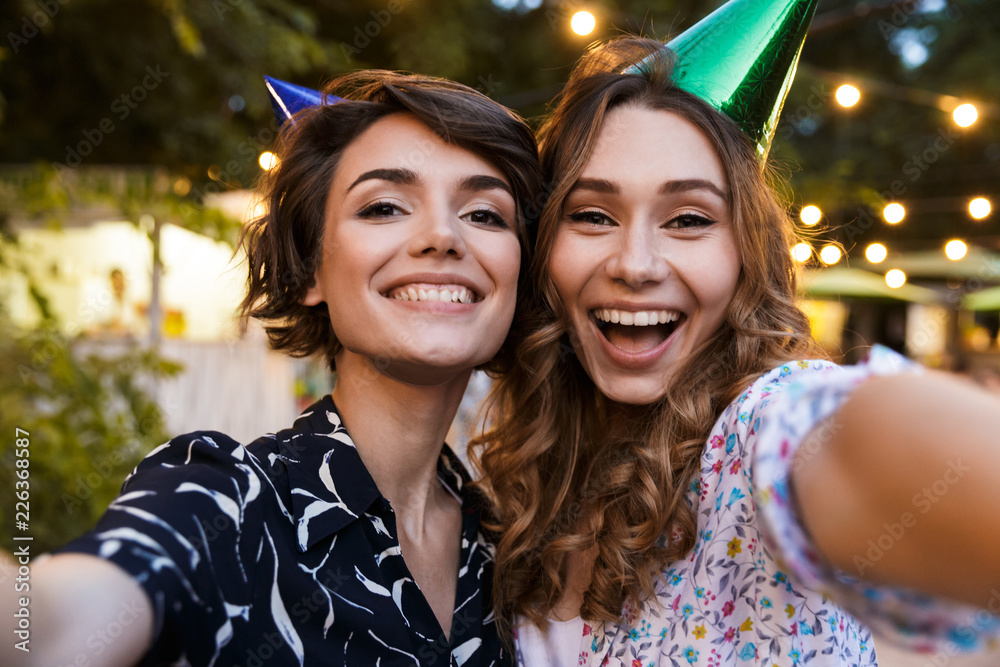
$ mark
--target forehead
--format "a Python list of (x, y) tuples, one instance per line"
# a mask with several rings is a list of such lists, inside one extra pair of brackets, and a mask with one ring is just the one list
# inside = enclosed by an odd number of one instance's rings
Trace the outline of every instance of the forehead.
[(339, 161), (332, 184), (334, 190), (346, 188), (358, 174), (374, 169), (405, 169), (428, 177), (458, 177), (472, 172), (494, 176), (507, 182), (506, 176), (492, 163), (471, 151), (445, 141), (433, 130), (412, 114), (401, 112), (380, 119), (367, 128), (346, 147)]
[(635, 106), (625, 106), (613, 109), (608, 113), (600, 130), (593, 150), (581, 174), (581, 178), (599, 178), (659, 186), (666, 181), (697, 178), (712, 181), (725, 193), (729, 190), (724, 168), (716, 150), (706, 135), (695, 124), (674, 112)]

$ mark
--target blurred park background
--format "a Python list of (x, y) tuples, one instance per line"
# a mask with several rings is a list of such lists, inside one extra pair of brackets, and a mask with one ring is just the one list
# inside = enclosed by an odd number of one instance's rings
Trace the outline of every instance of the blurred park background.
[[(370, 67), (415, 71), (465, 82), (536, 122), (587, 44), (627, 32), (669, 38), (713, 11), (720, 0), (457, 0), (431, 3), (406, 0), (135, 0), (4, 0), (0, 9), (0, 381), (0, 533), (13, 535), (13, 434), (16, 427), (31, 433), (32, 531), (40, 551), (88, 529), (117, 492), (123, 477), (144, 454), (173, 434), (199, 428), (222, 430), (244, 441), (290, 424), (299, 409), (331, 388), (323, 367), (270, 353), (258, 327), (240, 335), (232, 315), (245, 276), (233, 249), (242, 224), (253, 212), (252, 186), (270, 163), (276, 128), (261, 76), (266, 74), (316, 89), (340, 72)], [(996, 211), (1000, 178), (1000, 12), (990, 0), (821, 0), (771, 152), (803, 239), (792, 251), (803, 269), (802, 298), (817, 336), (836, 360), (855, 362), (872, 343), (883, 343), (930, 366), (958, 371), (987, 386), (1000, 387), (1000, 222)]]

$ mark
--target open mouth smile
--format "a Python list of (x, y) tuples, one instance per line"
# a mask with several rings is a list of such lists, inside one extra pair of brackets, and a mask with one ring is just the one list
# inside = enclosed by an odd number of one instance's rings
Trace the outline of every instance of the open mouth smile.
[(597, 328), (608, 343), (622, 352), (632, 355), (645, 353), (654, 351), (670, 338), (673, 333), (686, 319), (686, 314), (675, 310), (654, 310), (632, 311), (608, 308), (589, 311)]
[(481, 301), (482, 298), (471, 289), (462, 285), (452, 284), (413, 283), (396, 287), (387, 292), (384, 296), (395, 300), (471, 304)]

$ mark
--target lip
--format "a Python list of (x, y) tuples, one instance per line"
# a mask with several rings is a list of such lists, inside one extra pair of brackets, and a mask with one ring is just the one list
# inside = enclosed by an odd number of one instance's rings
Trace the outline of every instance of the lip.
[[(614, 364), (630, 370), (643, 370), (649, 368), (657, 362), (667, 353), (678, 333), (686, 324), (686, 314), (681, 310), (663, 303), (636, 303), (617, 301), (605, 302), (587, 309), (587, 318), (592, 331), (592, 335), (596, 336), (606, 355)], [(603, 334), (600, 330), (593, 312), (601, 309), (614, 309), (632, 312), (663, 310), (681, 313), (682, 320), (666, 339), (654, 348), (636, 353), (627, 352), (613, 345)]]
[[(391, 281), (386, 287), (379, 289), (379, 293), (385, 298), (397, 304), (413, 308), (430, 308), (444, 312), (449, 312), (465, 310), (473, 307), (484, 299), (486, 291), (467, 277), (453, 273), (420, 272), (405, 275)], [(475, 299), (472, 303), (433, 301), (405, 301), (392, 298), (388, 296), (392, 291), (400, 287), (413, 284), (444, 285), (464, 287), (474, 295)]]

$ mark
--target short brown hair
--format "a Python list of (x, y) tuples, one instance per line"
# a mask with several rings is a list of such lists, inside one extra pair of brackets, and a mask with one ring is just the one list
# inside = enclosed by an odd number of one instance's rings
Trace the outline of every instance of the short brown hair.
[[(370, 69), (341, 76), (324, 87), (324, 95), (342, 98), (335, 103), (303, 109), (280, 131), (277, 146), (278, 164), (263, 179), (260, 193), (267, 212), (247, 226), (239, 241), (247, 254), (248, 271), (247, 292), (238, 310), (243, 327), (250, 316), (262, 320), (272, 347), (294, 356), (323, 355), (332, 370), (342, 347), (334, 332), (326, 304), (307, 306), (300, 303), (313, 281), (321, 254), (327, 196), (340, 157), (351, 142), (381, 118), (397, 113), (410, 113), (446, 141), (478, 155), (496, 167), (510, 183), (517, 207), (516, 231), (522, 247), (522, 286), (529, 266), (527, 224), (536, 214), (540, 180), (536, 143), (531, 130), (519, 116), (480, 93), (464, 85), (445, 79)], [(510, 346), (506, 344), (498, 357), (506, 357)], [(498, 367), (506, 365), (498, 358)]]

